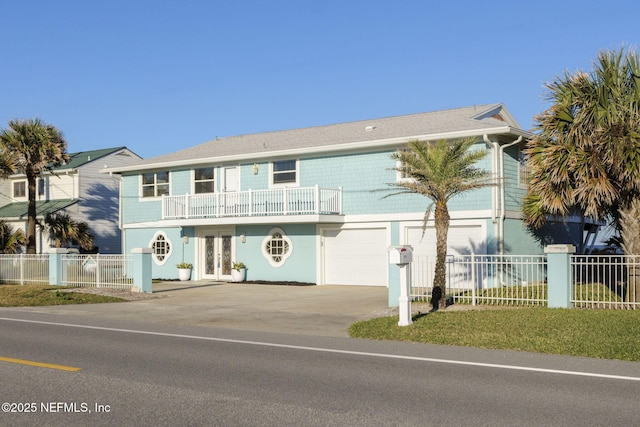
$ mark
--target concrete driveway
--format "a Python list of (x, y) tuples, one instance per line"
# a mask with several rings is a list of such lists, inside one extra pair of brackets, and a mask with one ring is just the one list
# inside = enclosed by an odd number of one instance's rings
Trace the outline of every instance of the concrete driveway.
[(179, 281), (157, 283), (153, 285), (154, 298), (124, 303), (37, 307), (32, 310), (40, 312), (74, 314), (123, 320), (131, 319), (137, 321), (238, 329), (344, 337), (348, 336), (348, 329), (351, 324), (359, 320), (391, 314), (392, 310), (388, 309), (386, 287), (348, 286), (294, 286), (203, 281), (177, 282)]
[(289, 286), (239, 283), (210, 284), (194, 282), (192, 286), (183, 287), (173, 282), (154, 285), (154, 293), (168, 296), (153, 302), (173, 311), (172, 317), (180, 322), (208, 326), (284, 332), (309, 333), (316, 335), (347, 336), (348, 327), (354, 322), (388, 313), (387, 289), (383, 287), (337, 286)]

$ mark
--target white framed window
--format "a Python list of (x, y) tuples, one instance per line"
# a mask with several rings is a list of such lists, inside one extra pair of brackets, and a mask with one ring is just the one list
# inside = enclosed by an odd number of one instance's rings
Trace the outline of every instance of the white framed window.
[(171, 254), (172, 250), (172, 244), (166, 235), (163, 231), (157, 231), (148, 246), (152, 249), (152, 255), (154, 262), (158, 265), (164, 265), (169, 258)]
[(18, 181), (13, 183), (13, 198), (22, 198), (26, 197), (26, 181)]
[[(398, 160), (396, 160), (396, 182), (411, 182), (415, 181), (415, 179), (411, 177), (406, 173), (403, 170), (405, 166), (405, 165), (402, 161)], [(410, 150), (407, 148), (402, 148), (397, 151), (406, 152)]]
[(293, 248), (292, 242), (281, 228), (276, 227), (270, 230), (269, 235), (263, 240), (262, 249), (263, 254), (270, 264), (275, 267), (279, 267), (283, 265), (288, 257), (291, 255)]
[(214, 167), (207, 167), (203, 168), (198, 168), (194, 169), (194, 194), (209, 193), (215, 192), (215, 172)]
[(142, 174), (142, 197), (145, 198), (159, 197), (163, 195), (170, 195), (169, 186), (169, 171), (160, 171), (158, 172), (151, 172)]
[(519, 148), (518, 153), (518, 184), (520, 188), (527, 188), (529, 179), (529, 169), (527, 163), (525, 154), (521, 148)]
[(45, 178), (42, 178), (42, 177), (38, 179), (38, 194), (39, 196), (43, 196), (45, 195), (46, 183)]
[(271, 173), (270, 185), (273, 186), (286, 186), (284, 185), (298, 186), (299, 180), (299, 175), (298, 171), (299, 165), (299, 161), (290, 159), (288, 160), (275, 161), (270, 164)]

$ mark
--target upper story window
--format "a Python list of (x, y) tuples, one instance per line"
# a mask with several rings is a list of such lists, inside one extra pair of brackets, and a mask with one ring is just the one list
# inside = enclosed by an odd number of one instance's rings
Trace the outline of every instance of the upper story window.
[(518, 181), (519, 187), (524, 188), (528, 187), (529, 175), (529, 170), (526, 159), (526, 156), (522, 149), (519, 149), (518, 156)]
[[(409, 181), (415, 181), (406, 171), (406, 164), (400, 160), (396, 160), (396, 182)], [(398, 150), (404, 153), (404, 152), (408, 152), (410, 150), (407, 148), (403, 148)]]
[(43, 178), (39, 178), (38, 181), (38, 194), (39, 196), (43, 196), (45, 195), (46, 183), (45, 179)]
[(198, 194), (201, 193), (211, 193), (215, 192), (214, 167), (208, 167), (206, 168), (196, 168), (194, 171), (194, 193)]
[(13, 197), (16, 198), (22, 198), (26, 197), (26, 181), (19, 181), (13, 183)]
[(274, 161), (272, 164), (272, 185), (278, 185), (291, 184), (298, 185), (298, 162), (295, 160), (284, 160), (282, 161)]
[(142, 175), (142, 197), (146, 198), (149, 197), (159, 197), (163, 195), (169, 195), (169, 171), (163, 171), (161, 172), (156, 172), (146, 173)]

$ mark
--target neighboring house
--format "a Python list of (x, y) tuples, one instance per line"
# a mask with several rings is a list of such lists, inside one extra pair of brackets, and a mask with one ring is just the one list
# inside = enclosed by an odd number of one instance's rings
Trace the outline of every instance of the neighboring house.
[[(502, 103), (306, 128), (221, 138), (177, 152), (106, 170), (122, 175), (121, 211), (124, 243), (127, 252), (136, 247), (150, 247), (153, 251), (153, 278), (177, 278), (176, 263), (183, 261), (194, 264), (192, 279), (229, 280), (233, 261), (246, 263), (248, 280), (281, 280), (331, 284), (387, 286), (396, 279), (389, 267), (387, 251), (390, 245), (409, 244), (414, 246), (416, 255), (435, 255), (435, 234), (432, 222), (423, 235), (422, 223), (429, 200), (419, 195), (400, 195), (384, 198), (395, 190), (387, 184), (405, 179), (392, 169), (397, 165), (390, 155), (412, 140), (431, 140), (470, 137), (478, 138), (474, 149), (490, 151), (479, 166), (493, 171), (500, 186), (478, 190), (450, 202), (451, 224), (448, 243), (450, 254), (512, 253), (517, 254), (542, 253), (542, 245), (523, 226), (520, 216), (520, 203), (526, 191), (526, 168), (522, 162), (521, 150), (531, 134), (521, 129)], [(581, 239), (578, 227), (566, 226), (569, 233), (558, 238), (563, 244)], [(545, 243), (553, 242), (553, 235), (545, 235)]]
[[(100, 253), (121, 253), (121, 231), (118, 223), (119, 215), (119, 177), (100, 173), (103, 168), (123, 166), (142, 159), (124, 146), (112, 148), (74, 153), (70, 153), (70, 159), (68, 163), (43, 174), (37, 181), (36, 209), (39, 221), (43, 222), (45, 214), (57, 212), (69, 214), (75, 222), (86, 222), (94, 239), (94, 244)], [(25, 174), (16, 174), (0, 181), (0, 216), (15, 228), (26, 230), (27, 218), (27, 180)], [(46, 252), (51, 244), (48, 234), (38, 227), (37, 232), (37, 253)]]

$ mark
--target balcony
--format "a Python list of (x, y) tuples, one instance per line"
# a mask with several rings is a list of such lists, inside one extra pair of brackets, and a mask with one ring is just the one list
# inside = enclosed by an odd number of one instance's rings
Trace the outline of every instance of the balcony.
[(162, 216), (163, 220), (210, 218), (284, 216), (297, 215), (342, 215), (342, 188), (334, 189), (322, 188), (317, 185), (313, 187), (279, 188), (275, 189), (189, 195), (167, 196), (162, 196)]

